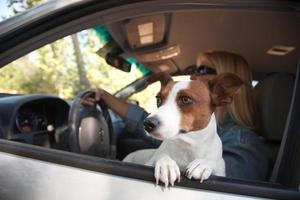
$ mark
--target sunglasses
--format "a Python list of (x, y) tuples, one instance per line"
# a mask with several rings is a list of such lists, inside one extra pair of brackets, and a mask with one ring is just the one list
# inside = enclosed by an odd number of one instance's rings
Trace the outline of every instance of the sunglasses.
[(206, 75), (216, 75), (217, 73), (215, 69), (204, 65), (201, 65), (197, 67), (194, 72), (195, 74)]

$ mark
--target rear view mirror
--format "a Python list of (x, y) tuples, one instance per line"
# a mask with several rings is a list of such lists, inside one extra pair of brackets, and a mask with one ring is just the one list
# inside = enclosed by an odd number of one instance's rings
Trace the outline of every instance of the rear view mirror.
[(119, 55), (123, 52), (122, 51), (118, 45), (114, 40), (110, 40), (102, 47), (97, 51), (97, 53), (100, 57), (105, 58), (105, 59), (107, 63), (108, 64), (118, 69), (126, 72), (130, 72), (131, 68), (131, 63)]
[(108, 64), (118, 69), (126, 72), (130, 72), (131, 70), (131, 63), (129, 62), (125, 59), (118, 55), (111, 53), (107, 53), (105, 57), (105, 59), (107, 63)]

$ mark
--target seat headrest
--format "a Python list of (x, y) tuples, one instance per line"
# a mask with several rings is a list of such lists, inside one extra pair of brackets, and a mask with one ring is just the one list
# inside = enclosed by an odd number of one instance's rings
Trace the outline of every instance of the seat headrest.
[(255, 92), (256, 100), (258, 104), (258, 109), (260, 120), (260, 131), (262, 136), (268, 140), (277, 141), (281, 141), (285, 125), (291, 102), (294, 84), (294, 76), (289, 74), (283, 73), (276, 73), (268, 76), (263, 80), (257, 84), (255, 88)]

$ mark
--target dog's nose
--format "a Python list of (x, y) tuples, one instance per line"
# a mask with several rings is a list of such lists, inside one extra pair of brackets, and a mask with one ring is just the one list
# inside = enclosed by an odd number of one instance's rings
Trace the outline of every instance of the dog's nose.
[(149, 117), (151, 118), (146, 118), (144, 122), (144, 127), (146, 131), (150, 133), (151, 132), (158, 127), (159, 123), (159, 122), (158, 118), (154, 117)]

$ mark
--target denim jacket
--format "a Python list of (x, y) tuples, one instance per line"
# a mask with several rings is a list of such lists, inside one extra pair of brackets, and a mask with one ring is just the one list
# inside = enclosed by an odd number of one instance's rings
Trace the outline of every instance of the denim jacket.
[[(223, 146), (223, 157), (225, 161), (226, 167), (226, 177), (233, 178), (243, 179), (260, 180), (262, 181), (266, 179), (267, 172), (268, 166), (268, 160), (266, 155), (264, 152), (263, 142), (263, 138), (258, 136), (257, 134), (249, 129), (241, 127), (236, 123), (228, 116), (218, 125), (217, 130), (222, 142)], [(126, 116), (124, 120), (126, 128), (128, 132), (132, 136), (136, 137), (141, 138), (150, 144), (153, 148), (157, 148), (160, 145), (161, 141), (152, 138), (146, 135), (144, 130), (143, 123), (144, 119), (149, 115), (144, 109), (138, 106), (134, 105), (130, 105)]]

